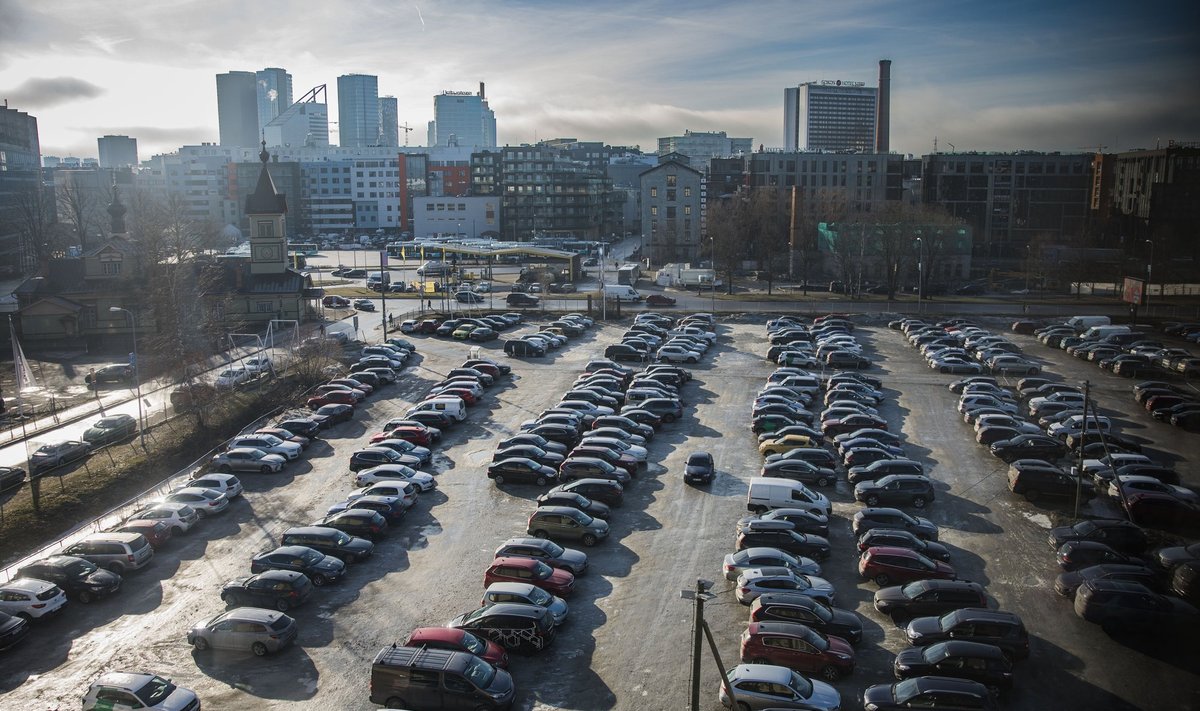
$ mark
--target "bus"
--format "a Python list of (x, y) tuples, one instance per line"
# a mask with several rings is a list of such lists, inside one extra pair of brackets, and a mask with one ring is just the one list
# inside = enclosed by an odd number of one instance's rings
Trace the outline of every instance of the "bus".
[(617, 283), (621, 285), (635, 286), (640, 278), (640, 266), (635, 263), (627, 263), (620, 266), (617, 273)]
[(303, 256), (317, 256), (319, 253), (318, 245), (314, 243), (289, 243), (288, 247), (290, 251), (298, 253)]

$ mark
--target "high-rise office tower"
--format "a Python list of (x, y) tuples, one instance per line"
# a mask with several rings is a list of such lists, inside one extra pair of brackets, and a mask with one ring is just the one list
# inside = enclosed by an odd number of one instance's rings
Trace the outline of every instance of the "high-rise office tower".
[(809, 82), (785, 89), (784, 124), (784, 150), (788, 152), (803, 151), (874, 151), (876, 136), (876, 109), (878, 90), (873, 87), (866, 87), (863, 82), (824, 81)]
[(97, 139), (98, 144), (99, 166), (106, 169), (119, 168), (138, 165), (137, 148), (137, 142), (135, 138), (121, 135), (106, 135)]
[(379, 146), (394, 147), (399, 146), (398, 125), (398, 103), (396, 97), (386, 96), (379, 99), (380, 130), (378, 142)]
[(286, 70), (279, 68), (266, 68), (256, 72), (256, 89), (258, 120), (260, 132), (273, 119), (292, 105), (292, 77)]
[(328, 112), (325, 84), (315, 87), (269, 122), (263, 132), (265, 141), (269, 147), (329, 147)]
[(380, 130), (380, 122), (377, 77), (373, 75), (351, 74), (338, 77), (338, 99), (339, 147), (365, 147), (374, 145), (378, 141)]
[(463, 92), (444, 92), (434, 97), (434, 108), (435, 116), (432, 128), (430, 145), (487, 148), (497, 147), (495, 113), (489, 108), (485, 95), (483, 83), (481, 81), (479, 93)]
[(257, 145), (259, 141), (259, 127), (255, 72), (232, 71), (216, 75), (219, 128), (219, 141), (221, 145), (246, 147)]

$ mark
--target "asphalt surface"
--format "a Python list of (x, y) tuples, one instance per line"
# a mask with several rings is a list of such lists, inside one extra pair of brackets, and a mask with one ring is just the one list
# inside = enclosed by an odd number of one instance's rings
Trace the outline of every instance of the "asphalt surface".
[[(532, 486), (495, 487), (483, 474), (497, 441), (559, 398), (587, 361), (619, 337), (620, 329), (607, 324), (542, 359), (511, 362), (514, 376), (491, 388), (466, 421), (447, 433), (434, 460), (440, 488), (423, 497), (367, 562), (352, 565), (345, 580), (321, 589), (294, 614), (301, 628), (296, 645), (270, 658), (191, 650), (184, 640), (189, 627), (224, 610), (217, 593), (223, 582), (248, 573), (249, 559), (290, 526), (310, 523), (353, 487), (345, 461), (386, 419), (400, 414), (445, 372), (467, 357), (468, 344), (416, 337), (420, 353), (399, 384), (387, 387), (278, 476), (244, 475), (245, 499), (165, 548), (147, 569), (130, 575), (118, 595), (86, 606), (72, 603), (55, 619), (40, 623), (0, 669), (0, 708), (74, 709), (91, 680), (108, 670), (151, 670), (199, 692), (207, 708), (366, 708), (370, 662), (380, 647), (403, 639), (414, 626), (442, 624), (479, 604), (484, 569), (501, 540), (525, 533), (525, 520), (540, 489)], [(519, 709), (681, 709), (688, 704), (692, 606), (678, 594), (701, 577), (718, 581), (706, 614), (726, 666), (734, 665), (747, 614), (720, 573), (721, 556), (733, 549), (733, 525), (745, 512), (746, 483), (762, 462), (747, 423), (751, 399), (770, 371), (763, 322), (722, 324), (720, 338), (683, 390), (685, 418), (664, 428), (650, 444), (652, 465), (632, 484), (624, 507), (614, 513), (611, 538), (588, 550), (592, 570), (579, 581), (565, 626), (548, 652), (512, 660)], [(865, 327), (859, 337), (876, 354), (889, 399), (880, 411), (907, 437), (907, 448), (942, 483), (926, 514), (939, 524), (960, 575), (982, 583), (1000, 607), (1021, 614), (1032, 636), (1032, 658), (1018, 664), (1016, 688), (1007, 709), (1199, 709), (1197, 646), (1115, 640), (1075, 616), (1050, 587), (1057, 571), (1045, 530), (1062, 512), (1029, 504), (1007, 492), (1003, 465), (974, 443), (945, 384), (954, 378), (929, 371), (897, 331)], [(831, 535), (834, 551), (822, 574), (837, 586), (839, 606), (855, 610), (865, 621), (856, 672), (838, 683), (845, 709), (859, 708), (864, 687), (889, 680), (894, 653), (905, 646), (901, 630), (870, 608), (875, 585), (858, 580), (849, 521), (857, 507), (843, 482), (830, 495), (836, 506)], [(1035, 344), (1026, 351), (1049, 362), (1048, 369), (1071, 379), (1092, 378), (1101, 406), (1130, 412), (1125, 428), (1156, 443), (1195, 486), (1197, 441), (1136, 411), (1125, 381)], [(709, 488), (684, 487), (679, 474), (688, 452), (712, 451), (721, 475)], [(705, 650), (701, 708), (718, 709), (716, 667)]]

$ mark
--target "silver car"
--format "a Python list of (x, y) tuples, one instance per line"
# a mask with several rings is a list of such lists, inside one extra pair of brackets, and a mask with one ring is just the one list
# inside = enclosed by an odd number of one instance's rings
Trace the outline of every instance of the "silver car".
[(233, 499), (243, 494), (243, 486), (239, 479), (231, 474), (217, 473), (210, 473), (193, 478), (187, 486), (191, 487), (209, 489), (225, 495), (229, 499)]
[[(737, 697), (737, 708), (751, 711), (763, 709), (804, 709), (808, 711), (835, 711), (841, 707), (840, 693), (832, 686), (824, 682), (809, 679), (786, 667), (762, 664), (739, 664), (727, 673), (727, 678)], [(725, 684), (720, 684), (718, 699), (723, 707), (731, 707), (732, 703), (725, 690)]]
[(833, 585), (823, 578), (799, 574), (787, 567), (765, 567), (748, 569), (742, 572), (738, 577), (735, 584), (735, 598), (744, 605), (749, 605), (762, 594), (773, 592), (792, 592), (810, 596), (828, 606), (833, 604), (835, 593)]
[(287, 442), (273, 435), (257, 433), (248, 435), (243, 435), (233, 438), (229, 444), (229, 449), (245, 448), (258, 449), (268, 453), (279, 455), (288, 460), (298, 459), (302, 451), (302, 446), (293, 442)]
[(248, 448), (234, 448), (213, 457), (210, 463), (211, 468), (223, 473), (229, 473), (235, 471), (269, 473), (276, 473), (281, 471), (286, 461), (282, 456), (268, 453), (258, 449)]
[(199, 514), (194, 508), (186, 504), (169, 502), (161, 502), (144, 509), (140, 510), (128, 518), (127, 521), (140, 520), (160, 521), (172, 527), (172, 535), (186, 533), (199, 521)]
[(546, 608), (550, 611), (556, 626), (565, 623), (569, 609), (567, 603), (561, 598), (551, 594), (540, 588), (531, 584), (514, 582), (495, 582), (488, 586), (484, 593), (481, 605), (488, 606), (503, 603), (515, 603), (532, 605)]
[(202, 518), (221, 513), (228, 509), (230, 504), (229, 500), (225, 495), (210, 489), (195, 487), (184, 487), (168, 494), (162, 501), (172, 503), (182, 503), (191, 506)]
[(276, 652), (292, 643), (297, 635), (297, 625), (295, 619), (279, 611), (248, 607), (240, 607), (225, 612), (194, 627), (187, 635), (187, 640), (198, 652), (211, 648), (250, 651), (259, 656)]

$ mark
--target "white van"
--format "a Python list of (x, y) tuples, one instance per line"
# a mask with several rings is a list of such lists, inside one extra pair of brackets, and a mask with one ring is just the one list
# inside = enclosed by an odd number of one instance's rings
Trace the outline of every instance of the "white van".
[(604, 284), (604, 298), (623, 302), (640, 302), (642, 297), (632, 286), (626, 285), (618, 285)]
[(784, 508), (799, 508), (817, 514), (827, 516), (831, 514), (831, 505), (828, 498), (822, 494), (814, 492), (799, 481), (778, 478), (754, 477), (750, 481), (747, 498), (747, 510), (753, 513), (759, 513), (769, 509)]
[(1124, 333), (1130, 332), (1130, 327), (1122, 325), (1102, 325), (1090, 327), (1081, 336), (1086, 340), (1099, 340), (1113, 334)]
[(457, 397), (434, 397), (417, 403), (409, 412), (420, 411), (432, 411), (441, 412), (449, 415), (457, 421), (463, 421), (466, 417), (466, 406), (462, 399)]
[(1107, 316), (1074, 316), (1067, 320), (1065, 325), (1074, 329), (1077, 333), (1081, 333), (1095, 326), (1106, 326), (1111, 324), (1111, 319)]
[(376, 271), (368, 273), (367, 286), (369, 288), (380, 285), (390, 285), (390, 274), (385, 272)]

